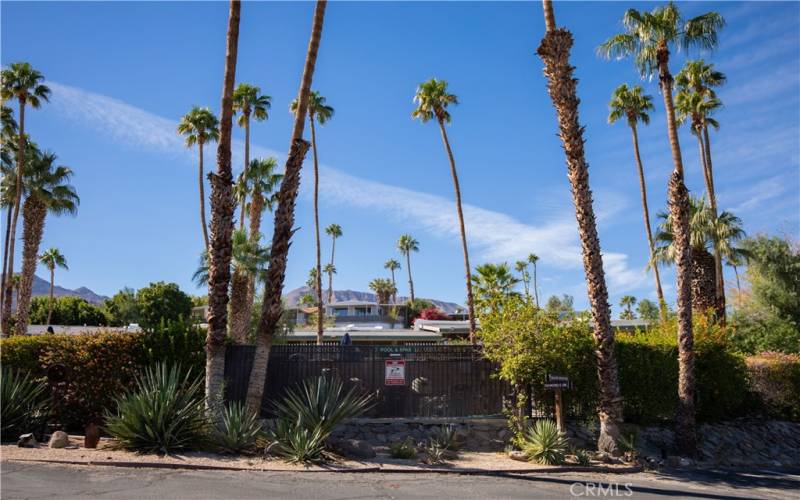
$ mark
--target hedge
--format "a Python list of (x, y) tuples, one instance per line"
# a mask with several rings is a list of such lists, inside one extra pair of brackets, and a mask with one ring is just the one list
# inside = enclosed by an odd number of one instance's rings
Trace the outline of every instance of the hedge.
[(769, 416), (776, 418), (783, 418), (791, 420), (800, 420), (800, 355), (794, 354), (772, 353), (763, 353), (747, 359), (751, 387), (760, 397), (762, 405), (761, 409)]
[(53, 388), (57, 419), (71, 429), (82, 429), (89, 421), (98, 421), (105, 409), (113, 409), (115, 397), (132, 387), (134, 376), (142, 367), (161, 361), (172, 363), (180, 362), (183, 367), (202, 372), (205, 362), (204, 344), (206, 334), (198, 329), (177, 323), (162, 326), (151, 333), (100, 333), (80, 335), (60, 335), (16, 336), (0, 341), (0, 361), (2, 365), (29, 372), (46, 381), (46, 367), (58, 362), (66, 367), (68, 383), (61, 384)]

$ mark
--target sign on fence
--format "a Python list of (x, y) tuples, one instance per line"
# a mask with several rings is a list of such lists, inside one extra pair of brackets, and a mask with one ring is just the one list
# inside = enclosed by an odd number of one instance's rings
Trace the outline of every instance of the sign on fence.
[(548, 374), (546, 382), (544, 388), (550, 390), (558, 390), (569, 389), (571, 384), (568, 377), (559, 375)]
[(385, 362), (385, 385), (405, 385), (405, 360), (399, 359), (387, 359)]

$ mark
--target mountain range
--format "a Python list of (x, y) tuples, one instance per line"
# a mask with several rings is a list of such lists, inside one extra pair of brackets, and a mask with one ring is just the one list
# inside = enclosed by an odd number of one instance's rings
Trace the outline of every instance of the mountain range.
[[(58, 297), (67, 296), (74, 296), (82, 298), (91, 303), (97, 305), (101, 304), (110, 297), (98, 294), (86, 287), (80, 287), (74, 290), (55, 285), (54, 288), (54, 296)], [(34, 275), (32, 287), (32, 296), (49, 296), (50, 285), (48, 281)], [(14, 299), (14, 307), (17, 305)]]
[[(376, 294), (369, 292), (365, 292), (350, 290), (334, 290), (333, 294), (334, 298), (333, 302), (342, 302), (351, 300), (372, 302), (376, 302)], [(288, 307), (292, 307), (296, 306), (304, 295), (308, 294), (312, 294), (312, 289), (304, 286), (290, 291), (284, 295), (284, 299)], [(417, 297), (429, 302), (436, 307), (448, 314), (456, 313), (456, 310), (465, 311), (465, 307), (456, 303), (442, 301), (440, 300)], [(404, 303), (409, 299), (406, 297), (397, 296), (397, 303)], [(323, 293), (323, 302), (327, 303), (328, 293), (326, 289)]]

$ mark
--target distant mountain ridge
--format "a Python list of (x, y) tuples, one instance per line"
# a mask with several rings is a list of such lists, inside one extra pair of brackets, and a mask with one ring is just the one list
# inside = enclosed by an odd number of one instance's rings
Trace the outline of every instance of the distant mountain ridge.
[[(350, 290), (334, 290), (334, 303), (348, 301), (359, 301), (376, 302), (376, 295), (371, 292), (365, 292)], [(312, 293), (311, 288), (305, 286), (287, 292), (283, 297), (287, 306), (292, 307), (296, 306), (304, 295)], [(418, 297), (429, 302), (446, 313), (453, 314), (458, 310), (465, 311), (465, 307), (456, 303), (449, 302), (433, 299)], [(404, 303), (409, 299), (406, 297), (397, 296), (398, 303)], [(323, 293), (323, 303), (328, 304), (327, 298), (328, 294), (326, 289)]]
[[(93, 304), (98, 305), (102, 303), (110, 297), (98, 294), (86, 287), (80, 287), (74, 290), (55, 285), (54, 288), (54, 296), (58, 297), (67, 296), (72, 296), (79, 297)], [(32, 296), (49, 296), (50, 285), (48, 281), (34, 275), (32, 287)], [(16, 307), (15, 302), (13, 307)], [(16, 293), (14, 298), (16, 299)]]

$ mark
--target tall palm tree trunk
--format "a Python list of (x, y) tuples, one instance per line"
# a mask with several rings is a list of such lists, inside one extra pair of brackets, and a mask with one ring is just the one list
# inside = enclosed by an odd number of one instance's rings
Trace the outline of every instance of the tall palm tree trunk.
[(3, 309), (2, 305), (6, 282), (7, 279), (10, 279), (10, 273), (8, 273), (8, 260), (9, 244), (10, 232), (13, 208), (13, 200), (7, 210), (6, 227), (4, 242), (4, 246), (2, 274), (0, 278), (0, 322), (2, 322), (3, 313)]
[(208, 252), (210, 248), (208, 232), (208, 227), (206, 219), (205, 199), (204, 180), (204, 162), (203, 141), (198, 141), (199, 158), (198, 173), (198, 178), (200, 198), (200, 217), (205, 246), (205, 248)]
[[(714, 250), (716, 272), (717, 318), (722, 324), (725, 324), (726, 318), (725, 309), (726, 305), (725, 286), (722, 257), (720, 250), (715, 241)], [(718, 215), (717, 203), (715, 191), (711, 153), (710, 139), (708, 131), (708, 126), (703, 124), (703, 136), (705, 160), (705, 168), (707, 172), (708, 183), (707, 187), (710, 207), (715, 221)]]
[(681, 451), (692, 455), (696, 447), (694, 391), (695, 387), (692, 319), (691, 282), (692, 274), (689, 223), (689, 202), (688, 193), (684, 181), (684, 171), (677, 130), (672, 92), (672, 76), (669, 70), (669, 50), (665, 43), (658, 47), (657, 55), (660, 85), (666, 111), (668, 135), (674, 164), (674, 169), (668, 185), (668, 205), (673, 223), (674, 241), (676, 253), (676, 299), (678, 322), (679, 380), (678, 394), (679, 402), (676, 417), (676, 440)]
[[(243, 174), (243, 178), (246, 179), (250, 158), (250, 128), (249, 115), (245, 115), (245, 148)], [(239, 223), (240, 229), (244, 229), (244, 225), (246, 209), (246, 202), (247, 196), (246, 192), (242, 192), (242, 196), (240, 214), (240, 219)]]
[(396, 305), (396, 297), (397, 293), (396, 292), (396, 288), (395, 273), (393, 268), (391, 269), (390, 269), (392, 281), (394, 292), (392, 295), (392, 303)]
[[(261, 224), (261, 219), (265, 201), (262, 194), (257, 191), (252, 194), (252, 198), (250, 206), (249, 223), (250, 238), (253, 245), (258, 245), (260, 240), (261, 234), (260, 230)], [(249, 329), (250, 318), (252, 314), (255, 297), (256, 281), (262, 278), (257, 274), (249, 276), (247, 290), (246, 315)]]
[(533, 284), (534, 292), (535, 304), (538, 309), (539, 306), (539, 296), (538, 292), (537, 271), (537, 266), (535, 262), (533, 265)]
[[(332, 285), (333, 273), (333, 268), (328, 273), (329, 280), (328, 295), (328, 302), (331, 303), (333, 302), (334, 293)], [(336, 236), (332, 236), (332, 241), (331, 256), (330, 263), (332, 267), (334, 263), (335, 250), (335, 246)]]
[(50, 277), (49, 298), (47, 324), (50, 325), (51, 321), (54, 304), (54, 267), (50, 269)]
[(415, 298), (413, 282), (411, 269), (410, 258), (410, 251), (406, 253), (408, 277), (410, 294), (410, 298), (411, 302), (414, 302)]
[(661, 321), (665, 322), (667, 318), (667, 307), (663, 292), (658, 265), (655, 259), (655, 248), (650, 223), (649, 209), (647, 199), (646, 185), (641, 157), (640, 154), (637, 129), (635, 125), (631, 126), (634, 151), (637, 167), (640, 186), (640, 192), (643, 210), (644, 221), (648, 243), (650, 256), (650, 262), (653, 269)]
[(476, 340), (475, 333), (476, 329), (475, 324), (474, 307), (471, 274), (463, 213), (462, 206), (460, 186), (456, 168), (454, 158), (443, 121), (440, 118), (438, 121), (442, 137), (448, 157), (454, 186), (456, 203), (465, 269), (466, 284), (470, 343), (475, 344)]
[(17, 162), (16, 194), (14, 203), (13, 212), (10, 228), (8, 255), (7, 279), (6, 279), (3, 299), (2, 334), (5, 336), (11, 335), (11, 314), (13, 295), (14, 257), (15, 249), (16, 231), (19, 213), (21, 206), (23, 171), (25, 147), (25, 99), (21, 98), (19, 102), (20, 109), (18, 127)]
[(316, 60), (323, 28), (326, 0), (318, 0), (316, 4), (309, 43), (298, 98), (298, 103), (284, 175), (278, 195), (278, 204), (275, 215), (270, 261), (267, 273), (265, 286), (266, 290), (262, 306), (261, 317), (258, 325), (256, 350), (248, 387), (246, 403), (252, 411), (260, 411), (266, 379), (268, 359), (274, 332), (282, 313), (281, 298), (284, 282), (289, 249), (293, 232), (295, 206), (303, 161), (310, 145), (302, 139), (310, 92)]
[(581, 241), (584, 267), (593, 320), (599, 383), (600, 387), (599, 404), (600, 434), (597, 449), (613, 454), (621, 454), (618, 442), (620, 435), (620, 425), (623, 421), (622, 402), (619, 391), (617, 364), (615, 355), (614, 336), (610, 321), (610, 313), (601, 252), (589, 185), (588, 168), (584, 153), (583, 127), (579, 124), (577, 89), (577, 81), (573, 76), (574, 69), (568, 61), (573, 39), (571, 33), (565, 29), (556, 29), (550, 0), (543, 0), (547, 30), (537, 52), (544, 62), (544, 72), (548, 80), (548, 90), (557, 113), (560, 136), (563, 144)]
[[(318, 195), (319, 187), (319, 177), (318, 160), (316, 143), (314, 118), (312, 114), (309, 114), (309, 122), (311, 133), (311, 141), (313, 153), (314, 177), (314, 186), (313, 193), (315, 232), (316, 254), (316, 296), (317, 316), (316, 320), (317, 334), (316, 340), (318, 345), (322, 345), (323, 341), (323, 314), (322, 291), (321, 243), (320, 242), (319, 217)], [(332, 277), (332, 271), (328, 275)]]
[(233, 219), (235, 203), (232, 190), (233, 179), (231, 161), (232, 97), (236, 71), (241, 4), (239, 0), (231, 0), (227, 32), (225, 66), (222, 93), (216, 172), (209, 174), (212, 192), (211, 201), (212, 208), (210, 261), (209, 262), (209, 323), (206, 341), (206, 366), (205, 389), (209, 404), (221, 395), (224, 377), (225, 355), (225, 340), (227, 328), (227, 320), (228, 290), (231, 277), (232, 241)]
[(34, 196), (29, 196), (24, 203), (23, 212), (23, 258), (19, 289), (17, 297), (17, 315), (15, 331), (17, 335), (26, 335), (29, 321), (30, 303), (32, 295), (32, 286), (37, 264), (40, 243), (42, 239), (47, 211), (47, 206)]
[(239, 344), (246, 344), (247, 330), (249, 325), (251, 309), (247, 309), (249, 276), (240, 269), (235, 269), (231, 279), (229, 311), (230, 336), (234, 343)]

